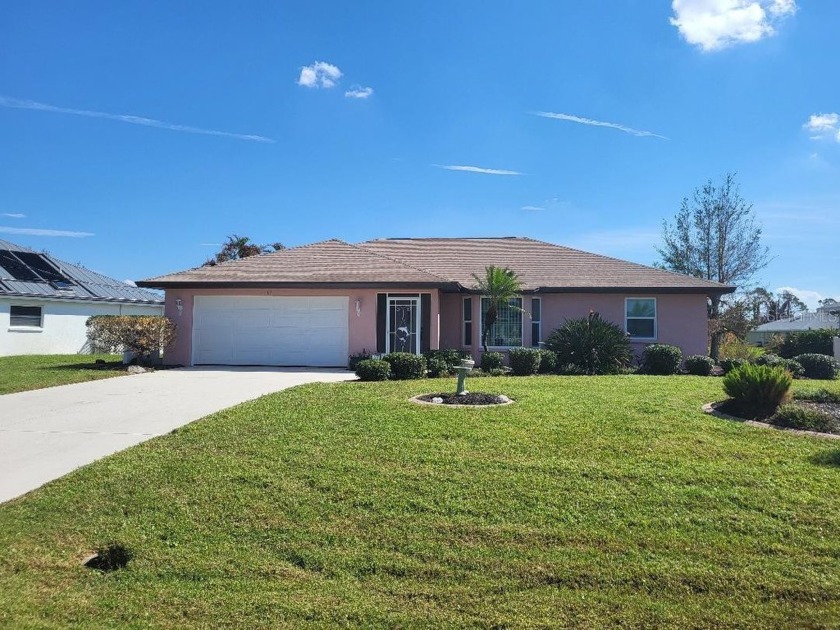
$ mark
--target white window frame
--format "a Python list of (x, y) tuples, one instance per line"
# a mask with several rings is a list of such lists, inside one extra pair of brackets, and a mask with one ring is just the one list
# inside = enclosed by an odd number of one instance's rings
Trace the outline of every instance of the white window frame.
[[(525, 324), (524, 319), (525, 313), (522, 307), (524, 300), (523, 296), (518, 296), (512, 299), (520, 299), (520, 338), (521, 344), (512, 346), (508, 345), (501, 345), (501, 346), (488, 343), (488, 349), (491, 348), (495, 350), (503, 350), (520, 347), (523, 342), (524, 344), (524, 328)], [(483, 295), (479, 297), (479, 330), (480, 334), (478, 340), (480, 344), (484, 334), (484, 318), (482, 301), (489, 298)]]
[[(541, 297), (531, 297), (531, 313), (530, 311), (531, 319), (531, 347), (535, 348), (540, 347), (540, 343), (542, 342), (542, 301)], [(539, 318), (535, 320), (533, 317), (534, 306), (534, 302), (539, 302)], [(535, 339), (533, 333), (535, 323), (537, 325), (538, 333)]]
[[(35, 304), (10, 304), (9, 311), (9, 331), (23, 331), (30, 332), (41, 331), (43, 330), (44, 316), (44, 312), (43, 305)], [(17, 307), (26, 308), (39, 308), (40, 314), (38, 325), (30, 325), (12, 324), (12, 309)]]
[[(658, 339), (658, 302), (656, 297), (648, 296), (632, 296), (625, 298), (624, 309), (624, 329), (631, 341), (642, 341), (640, 342), (655, 341)], [(653, 317), (628, 317), (628, 302), (631, 300), (652, 300), (654, 304), (654, 313)], [(638, 319), (653, 320), (653, 337), (637, 337), (630, 335), (627, 324), (629, 319)]]
[[(475, 342), (475, 332), (473, 308), (473, 296), (465, 296), (462, 301), (462, 326), (461, 347), (468, 348), (472, 347)], [(467, 324), (470, 324), (471, 328), (470, 343), (466, 343), (467, 338), (466, 331)], [(466, 306), (467, 300), (470, 300), (470, 307), (468, 312)], [(469, 319), (465, 318), (469, 312)]]

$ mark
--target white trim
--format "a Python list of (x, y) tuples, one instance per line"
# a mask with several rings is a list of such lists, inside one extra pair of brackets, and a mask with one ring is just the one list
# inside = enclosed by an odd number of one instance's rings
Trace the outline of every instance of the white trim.
[[(531, 348), (539, 348), (542, 341), (542, 311), (543, 313), (542, 297), (530, 296), (531, 304), (530, 318), (531, 338)], [(535, 299), (539, 302), (540, 317), (536, 322), (533, 318), (533, 303)], [(539, 332), (537, 340), (533, 338), (533, 325), (538, 324)]]
[(386, 355), (394, 351), (390, 347), (391, 338), (390, 340), (390, 310), (392, 301), (407, 300), (413, 301), (416, 305), (416, 311), (415, 324), (416, 328), (415, 341), (415, 355), (421, 355), (422, 315), (422, 303), (421, 294), (409, 297), (393, 297), (389, 294), (386, 294), (386, 320), (385, 341)]
[[(624, 330), (631, 342), (643, 342), (658, 341), (658, 302), (656, 297), (652, 296), (626, 296), (624, 303)], [(654, 323), (654, 337), (635, 337), (630, 335), (627, 329), (627, 323), (628, 319), (643, 319), (648, 320), (652, 319)], [(628, 318), (627, 309), (628, 300), (653, 300), (654, 304), (654, 317), (636, 317)]]
[[(463, 296), (461, 306), (461, 348), (472, 348), (474, 345), (475, 336), (474, 315), (474, 303), (472, 302), (473, 296), (469, 295), (467, 296)], [(465, 303), (467, 299), (471, 300), (470, 305), (469, 314), (470, 318), (468, 322), (465, 318)], [(469, 323), (471, 327), (470, 343), (466, 344), (466, 325)]]

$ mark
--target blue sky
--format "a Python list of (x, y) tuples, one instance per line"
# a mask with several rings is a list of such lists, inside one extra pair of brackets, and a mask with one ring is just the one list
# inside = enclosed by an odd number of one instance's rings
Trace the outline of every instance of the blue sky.
[(812, 304), (818, 296), (840, 298), (840, 84), (836, 79), (840, 45), (840, 5), (834, 0), (611, 0), (523, 2), (472, 1), (428, 3), (378, 2), (50, 2), (9, 0), (0, 7), (0, 236), (120, 278), (138, 279), (201, 264), (231, 232), (291, 246), (333, 237), (351, 241), (390, 236), (524, 235), (646, 263), (655, 262), (662, 220), (674, 216), (682, 199), (707, 180), (737, 170), (743, 196), (753, 203), (775, 260), (755, 280), (770, 288), (793, 287)]

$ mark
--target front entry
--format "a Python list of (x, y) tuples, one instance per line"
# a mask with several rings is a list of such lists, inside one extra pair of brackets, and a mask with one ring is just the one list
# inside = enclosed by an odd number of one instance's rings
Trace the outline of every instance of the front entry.
[(388, 304), (386, 324), (386, 352), (406, 352), (418, 355), (421, 351), (420, 339), (421, 319), (420, 297), (388, 297)]

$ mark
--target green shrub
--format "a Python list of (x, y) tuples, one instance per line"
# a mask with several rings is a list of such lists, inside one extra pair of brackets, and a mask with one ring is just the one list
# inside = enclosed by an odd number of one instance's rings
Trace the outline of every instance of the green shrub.
[(379, 359), (365, 359), (358, 362), (355, 372), (361, 381), (383, 381), (388, 380), (391, 370), (391, 365), (386, 361)]
[(503, 368), (495, 368), (488, 370), (484, 370), (480, 368), (476, 368), (467, 374), (467, 379), (472, 378), (493, 377), (508, 376), (508, 371)]
[(463, 357), (463, 353), (456, 349), (427, 350), (423, 355), (428, 363), (433, 359), (444, 362), (449, 370), (460, 365), (460, 362)]
[(426, 359), (422, 356), (404, 352), (393, 352), (382, 358), (390, 364), (391, 372), (391, 378), (395, 380), (407, 380), (424, 378), (426, 375)]
[(828, 433), (834, 433), (840, 431), (840, 423), (829, 414), (813, 407), (808, 407), (791, 403), (780, 406), (771, 420), (773, 424), (789, 428)]
[(810, 354), (802, 354), (793, 358), (804, 368), (804, 377), (812, 379), (829, 380), (833, 379), (837, 376), (838, 368), (835, 359), (831, 356), (823, 354)]
[(690, 374), (701, 376), (709, 376), (715, 364), (714, 360), (711, 357), (703, 355), (690, 355), (685, 360), (685, 369)]
[(555, 372), (557, 367), (557, 356), (555, 352), (545, 349), (539, 349), (540, 357), (539, 373), (544, 374), (550, 374)]
[(568, 364), (559, 365), (556, 370), (558, 374), (566, 376), (577, 376), (588, 375), (587, 370), (575, 364), (571, 363), (566, 363)]
[(676, 346), (665, 344), (651, 344), (645, 348), (642, 358), (642, 371), (647, 374), (660, 375), (672, 375), (678, 373), (682, 359), (682, 350)]
[(766, 417), (772, 415), (780, 405), (787, 400), (792, 380), (791, 374), (782, 368), (749, 364), (745, 364), (732, 370), (723, 377), (723, 386), (725, 391), (731, 398), (742, 415), (746, 417)]
[(833, 337), (837, 335), (837, 329), (816, 329), (787, 334), (778, 347), (778, 351), (781, 356), (785, 358), (794, 358), (799, 355), (806, 354), (814, 354), (833, 355)]
[(720, 360), (720, 366), (724, 374), (728, 374), (732, 369), (739, 367), (746, 364), (747, 360), (739, 358), (728, 358)]
[(773, 367), (776, 366), (781, 365), (784, 359), (778, 355), (773, 353), (768, 352), (755, 359), (754, 363), (758, 365), (764, 365)]
[(499, 352), (483, 352), (481, 359), (480, 366), (483, 371), (488, 371), (496, 369), (502, 369), (504, 366), (504, 355)]
[(749, 344), (739, 338), (734, 334), (730, 332), (725, 334), (719, 349), (719, 359), (741, 359), (747, 361), (754, 361), (765, 352), (763, 349)]
[(426, 363), (428, 376), (433, 378), (449, 376), (452, 373), (452, 369), (444, 359), (434, 357), (426, 358)]
[(510, 366), (513, 374), (517, 376), (526, 376), (536, 374), (539, 372), (541, 358), (540, 351), (534, 348), (512, 348), (509, 352), (509, 356)]
[(813, 391), (799, 391), (794, 394), (794, 399), (823, 403), (840, 403), (840, 393), (829, 390), (825, 388), (821, 388)]
[(87, 336), (93, 346), (110, 352), (117, 351), (128, 351), (134, 354), (141, 363), (155, 362), (160, 356), (160, 352), (169, 346), (176, 339), (176, 325), (169, 317), (148, 315), (95, 315), (86, 320)]
[(614, 374), (629, 364), (632, 357), (631, 347), (625, 332), (616, 325), (601, 318), (598, 313), (590, 312), (589, 317), (565, 321), (563, 326), (553, 331), (546, 341), (547, 348), (556, 353), (557, 363), (564, 366), (570, 364), (587, 374)]
[(355, 354), (350, 354), (348, 361), (348, 368), (354, 372), (361, 361), (366, 360), (371, 358), (371, 354), (364, 349), (360, 352)]
[(801, 377), (805, 375), (805, 370), (801, 363), (800, 363), (794, 359), (782, 359), (778, 365), (784, 368), (788, 371), (795, 377)]

